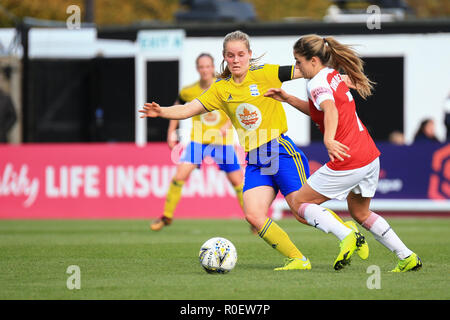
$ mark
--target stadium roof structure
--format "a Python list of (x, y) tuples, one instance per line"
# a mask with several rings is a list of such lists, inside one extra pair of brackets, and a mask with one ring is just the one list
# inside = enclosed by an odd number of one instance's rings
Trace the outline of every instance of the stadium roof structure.
[(148, 29), (154, 30), (163, 29), (184, 29), (186, 33), (186, 37), (212, 37), (223, 36), (228, 33), (236, 30), (240, 30), (245, 32), (252, 36), (266, 36), (297, 35), (315, 33), (315, 34), (352, 35), (397, 34), (409, 34), (450, 32), (450, 19), (416, 19), (410, 20), (387, 22), (382, 22), (380, 29), (369, 29), (366, 23), (360, 22), (347, 22), (343, 23), (318, 21), (284, 22), (253, 22), (239, 23), (209, 22), (207, 24), (198, 22), (178, 23), (163, 23), (159, 21), (152, 22), (120, 27), (114, 26), (97, 27), (98, 33), (98, 38), (131, 40), (136, 41), (138, 31)]

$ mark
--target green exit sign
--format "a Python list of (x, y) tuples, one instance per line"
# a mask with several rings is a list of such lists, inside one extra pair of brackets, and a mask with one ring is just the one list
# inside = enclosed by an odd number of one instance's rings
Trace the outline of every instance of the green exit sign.
[(139, 46), (141, 50), (147, 51), (151, 51), (155, 53), (159, 52), (167, 54), (170, 53), (179, 53), (183, 48), (183, 44), (185, 36), (184, 30), (145, 30), (139, 32), (137, 40)]

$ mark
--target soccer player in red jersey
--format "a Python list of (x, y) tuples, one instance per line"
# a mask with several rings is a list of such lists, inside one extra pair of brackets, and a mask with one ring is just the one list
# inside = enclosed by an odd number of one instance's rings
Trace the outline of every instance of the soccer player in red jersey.
[[(271, 64), (257, 64), (258, 58), (253, 58), (248, 35), (238, 30), (226, 35), (223, 42), (223, 59), (220, 79), (214, 83), (200, 96), (186, 104), (162, 107), (155, 102), (145, 104), (140, 111), (142, 117), (160, 117), (170, 119), (183, 119), (220, 109), (227, 114), (236, 130), (241, 144), (247, 152), (243, 196), (244, 211), (247, 221), (258, 230), (259, 236), (268, 244), (287, 258), (285, 265), (274, 269), (278, 271), (297, 270), (308, 270), (312, 268), (309, 259), (301, 253), (284, 230), (268, 216), (269, 209), (279, 190), (284, 195), (288, 204), (309, 176), (308, 161), (300, 149), (284, 134), (287, 130), (287, 121), (284, 109), (280, 102), (264, 97), (263, 93), (273, 87), (281, 88), (282, 83), (299, 77), (294, 66), (282, 66)], [(339, 221), (330, 211), (321, 216), (321, 223), (328, 226), (328, 231), (336, 236), (339, 240), (348, 239), (352, 251), (356, 250), (357, 231)], [(342, 246), (334, 266), (343, 261)]]
[[(349, 211), (354, 219), (373, 234), (376, 240), (395, 253), (400, 260), (392, 272), (402, 272), (421, 269), (422, 263), (420, 258), (403, 243), (385, 219), (368, 209), (377, 187), (380, 167), (379, 160), (380, 153), (366, 128), (358, 117), (353, 96), (338, 70), (343, 70), (355, 86), (358, 93), (364, 98), (372, 94), (373, 84), (363, 72), (363, 62), (351, 47), (340, 43), (332, 37), (323, 38), (317, 35), (308, 35), (299, 39), (294, 46), (294, 55), (296, 62), (296, 67), (308, 81), (307, 86), (308, 102), (288, 94), (280, 88), (267, 90), (265, 96), (290, 104), (312, 118), (324, 136), (324, 141), (330, 160), (312, 175), (296, 194), (294, 204), (291, 209), (298, 220), (328, 232), (326, 222), (320, 219), (325, 210), (320, 204), (330, 199), (347, 200)], [(339, 268), (348, 262), (345, 256)], [(348, 256), (354, 253), (349, 251)]]

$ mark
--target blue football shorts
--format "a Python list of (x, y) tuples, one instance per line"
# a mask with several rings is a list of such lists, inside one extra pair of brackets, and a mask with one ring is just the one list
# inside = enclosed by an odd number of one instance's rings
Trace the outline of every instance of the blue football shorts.
[(280, 191), (285, 196), (292, 192), (300, 189), (306, 182), (310, 174), (308, 161), (305, 155), (292, 141), (288, 136), (283, 134), (277, 138), (247, 153), (246, 160), (247, 165), (245, 171), (244, 191), (260, 186), (271, 186), (276, 192)]
[(203, 144), (191, 141), (187, 146), (181, 155), (180, 162), (186, 162), (198, 165), (199, 168), (202, 162), (206, 157), (210, 156), (218, 165), (220, 169), (227, 173), (242, 169), (241, 168), (233, 145), (225, 145)]

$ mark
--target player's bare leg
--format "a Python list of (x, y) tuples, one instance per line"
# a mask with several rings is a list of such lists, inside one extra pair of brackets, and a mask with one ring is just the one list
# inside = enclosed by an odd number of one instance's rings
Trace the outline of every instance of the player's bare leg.
[(175, 175), (170, 185), (166, 198), (163, 215), (159, 218), (153, 221), (150, 226), (151, 230), (158, 231), (162, 229), (163, 227), (171, 224), (173, 219), (173, 215), (176, 207), (181, 197), (182, 188), (185, 182), (189, 177), (192, 172), (197, 166), (197, 165), (190, 163), (180, 163), (177, 167)]
[(363, 236), (357, 232), (353, 231), (350, 227), (343, 223), (341, 219), (337, 219), (335, 214), (330, 210), (318, 205), (330, 199), (311, 188), (308, 184), (304, 184), (301, 189), (286, 196), (286, 199), (294, 215), (298, 221), (305, 223), (321, 230), (326, 233), (332, 232), (340, 241), (340, 251), (333, 265), (334, 269), (339, 270), (349, 263), (352, 255), (357, 249), (365, 243)]
[(269, 209), (275, 197), (275, 192), (273, 188), (268, 186), (260, 186), (248, 190), (243, 193), (244, 211), (245, 216), (247, 221), (253, 226), (259, 230), (261, 230), (265, 223)]
[(301, 270), (310, 269), (311, 265), (309, 261), (298, 249), (290, 239), (286, 232), (277, 224), (272, 219), (268, 218), (268, 211), (276, 195), (274, 189), (269, 186), (258, 186), (244, 192), (244, 211), (247, 221), (259, 231), (258, 234), (263, 240), (286, 257), (287, 261), (284, 267), (277, 268), (274, 270)]
[(227, 173), (227, 177), (230, 182), (235, 190), (236, 191), (236, 195), (238, 199), (240, 205), (243, 210), (243, 173), (241, 169), (233, 171)]
[(378, 241), (391, 251), (395, 253), (400, 260), (397, 265), (392, 271), (395, 272), (403, 272), (411, 270), (419, 270), (422, 266), (421, 259), (404, 244), (384, 218), (373, 212), (369, 209), (371, 198), (363, 197), (361, 195), (350, 192), (347, 198), (348, 207), (351, 215), (356, 221), (373, 234), (376, 240)]

